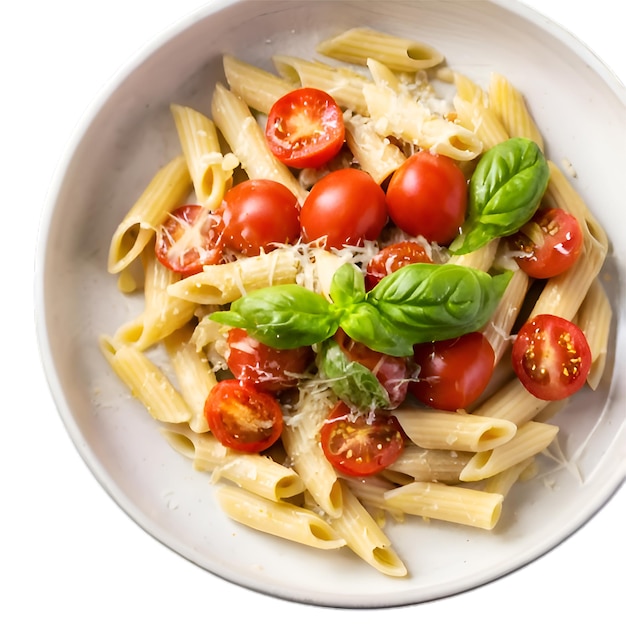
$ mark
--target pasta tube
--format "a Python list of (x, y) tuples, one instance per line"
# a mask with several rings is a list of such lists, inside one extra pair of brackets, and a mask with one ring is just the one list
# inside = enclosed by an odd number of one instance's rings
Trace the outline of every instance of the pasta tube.
[(385, 496), (388, 503), (408, 514), (490, 530), (494, 528), (500, 517), (502, 509), (503, 498), (502, 494), (483, 492), (473, 489), (436, 483), (416, 481), (389, 491)]
[(217, 499), (225, 513), (232, 519), (254, 529), (312, 547), (325, 550), (338, 548), (347, 544), (326, 521), (318, 515), (311, 511), (285, 502), (273, 502), (254, 495), (244, 490), (229, 486), (222, 486), (217, 491)]
[(222, 479), (230, 481), (252, 493), (269, 500), (278, 501), (301, 494), (304, 490), (304, 484), (295, 471), (280, 464), (266, 456), (242, 453), (223, 446), (209, 433), (196, 433), (184, 426), (170, 426), (162, 431), (163, 436), (173, 449), (192, 461), (195, 470), (213, 472), (213, 480)]
[(184, 155), (180, 155), (172, 160), (158, 171), (135, 203), (115, 230), (110, 245), (108, 259), (108, 272), (119, 273), (138, 257), (170, 212), (184, 202), (192, 188), (192, 182)]

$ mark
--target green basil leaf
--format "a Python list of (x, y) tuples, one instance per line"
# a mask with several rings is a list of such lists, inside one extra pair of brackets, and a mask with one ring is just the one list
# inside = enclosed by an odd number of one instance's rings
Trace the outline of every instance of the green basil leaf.
[(517, 137), (498, 144), (486, 152), (481, 158), (470, 180), (468, 217), (462, 228), (462, 233), (450, 244), (450, 251), (454, 254), (465, 254), (480, 248), (495, 238), (506, 236), (515, 232), (532, 218), (546, 190), (549, 180), (549, 167), (545, 158), (537, 144), (529, 139)]
[(335, 305), (339, 307), (345, 307), (364, 299), (366, 294), (364, 277), (362, 272), (354, 264), (347, 263), (340, 266), (335, 272), (332, 278), (329, 293)]
[(397, 325), (389, 322), (373, 303), (365, 301), (356, 304), (344, 313), (340, 319), (340, 326), (351, 339), (364, 344), (371, 349), (388, 355), (405, 357), (413, 354), (411, 335)]
[(318, 362), (320, 370), (329, 381), (330, 386), (337, 396), (347, 404), (364, 412), (378, 408), (387, 408), (389, 404), (389, 394), (373, 373), (365, 366), (355, 361), (351, 361), (335, 340), (330, 339), (323, 344)]
[(249, 334), (266, 345), (280, 349), (294, 348), (318, 343), (332, 336), (338, 330), (338, 317), (332, 305), (324, 297), (298, 285), (277, 285), (256, 290), (232, 303), (230, 311), (216, 312), (209, 317), (218, 322), (245, 329)]
[(451, 264), (410, 264), (387, 276), (368, 294), (368, 300), (375, 308), (382, 320), (380, 325), (395, 329), (396, 333), (412, 344), (452, 338), (480, 329), (491, 317), (511, 277), (510, 272), (495, 276), (467, 267)]

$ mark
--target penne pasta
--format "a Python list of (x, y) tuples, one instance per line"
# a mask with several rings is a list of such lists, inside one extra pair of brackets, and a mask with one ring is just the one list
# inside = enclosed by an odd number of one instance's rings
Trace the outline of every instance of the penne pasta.
[(189, 107), (173, 104), (170, 107), (194, 188), (197, 201), (213, 210), (218, 207), (221, 202), (225, 192), (232, 184), (233, 171), (238, 165), (237, 159), (231, 154), (223, 155), (221, 151), (218, 136), (214, 123), (201, 113)]
[(170, 296), (192, 303), (208, 305), (213, 304), (218, 305), (230, 303), (253, 290), (272, 285), (295, 283), (299, 264), (297, 254), (288, 248), (280, 248), (271, 252), (222, 264), (205, 266), (203, 272), (188, 277), (171, 284), (167, 291)]
[(131, 392), (144, 406), (150, 415), (156, 420), (161, 422), (177, 424), (191, 421), (193, 417), (191, 411), (184, 400), (161, 369), (154, 364), (145, 354), (133, 346), (121, 344), (110, 338), (102, 336), (99, 345), (102, 353), (115, 373)]
[(197, 433), (189, 429), (186, 425), (176, 426), (171, 425), (161, 431), (165, 439), (173, 449), (193, 462), (193, 467), (198, 471), (213, 472), (213, 480), (225, 479), (250, 492), (269, 500), (278, 501), (294, 497), (304, 492), (304, 484), (294, 469), (288, 468), (266, 456), (242, 453), (223, 446), (211, 433)]
[(208, 395), (213, 386), (217, 383), (216, 375), (203, 352), (196, 349), (195, 345), (191, 341), (194, 329), (190, 324), (176, 330), (163, 339), (163, 343), (172, 365), (181, 394), (192, 412), (193, 416), (189, 424), (192, 430), (200, 433), (208, 431), (208, 426), (204, 413), (204, 406)]
[(363, 560), (376, 569), (389, 576), (404, 577), (408, 573), (405, 565), (391, 546), (391, 542), (373, 518), (346, 484), (340, 482), (343, 505), (342, 514), (335, 518), (330, 519), (330, 523), (340, 536), (344, 538), (348, 547)]
[(430, 450), (421, 448), (415, 445), (406, 445), (400, 458), (390, 465), (388, 469), (394, 472), (407, 475), (418, 481), (425, 481), (447, 483), (458, 483), (461, 471), (473, 456), (471, 452), (448, 450)]
[(382, 68), (370, 59), (368, 65), (378, 82), (363, 85), (363, 92), (367, 105), (368, 113), (375, 121), (376, 131), (382, 136), (392, 135), (417, 146), (460, 161), (468, 161), (480, 155), (484, 146), (472, 131), (441, 116), (432, 113), (428, 107), (408, 94), (392, 87), (387, 76), (381, 78)]
[(612, 315), (612, 310), (605, 289), (597, 277), (591, 284), (578, 312), (576, 319), (578, 326), (582, 329), (589, 344), (592, 356), (591, 370), (587, 378), (587, 383), (594, 391), (598, 386), (605, 369), (608, 352), (608, 347)]
[(508, 420), (479, 415), (448, 411), (440, 411), (408, 406), (396, 409), (394, 413), (407, 437), (418, 446), (425, 449), (448, 450), (475, 452), (493, 449), (511, 440), (518, 430), (514, 423)]
[(327, 550), (338, 548), (347, 544), (322, 517), (311, 511), (286, 502), (277, 502), (266, 500), (247, 491), (230, 486), (222, 486), (217, 491), (217, 499), (225, 513), (232, 519), (251, 528), (311, 547)]
[(484, 492), (469, 488), (428, 482), (420, 482), (416, 481), (389, 491), (385, 496), (388, 503), (408, 514), (448, 522), (489, 530), (493, 529), (499, 520), (502, 509), (503, 498), (501, 494)]
[(257, 121), (242, 98), (231, 92), (218, 82), (214, 90), (211, 107), (214, 122), (223, 135), (250, 179), (267, 179), (276, 181), (286, 186), (297, 198), (302, 203), (306, 196), (306, 192), (289, 169), (272, 154), (267, 145), (264, 134)]
[(192, 188), (192, 182), (184, 155), (180, 155), (169, 162), (158, 171), (116, 229), (111, 240), (108, 257), (108, 271), (115, 274), (120, 272), (139, 256), (170, 212), (184, 202)]
[(461, 472), (460, 479), (465, 482), (477, 481), (492, 477), (545, 450), (555, 438), (559, 428), (555, 425), (530, 421), (518, 427), (516, 435), (508, 442), (492, 450), (476, 453)]
[(317, 45), (317, 52), (327, 56), (344, 62), (365, 65), (369, 59), (374, 59), (386, 65), (395, 71), (404, 72), (411, 72), (431, 68), (443, 62), (444, 58), (442, 54), (431, 46), (422, 42), (391, 35), (367, 28), (351, 28), (332, 38), (323, 41)]
[(156, 258), (152, 246), (143, 252), (141, 258), (144, 265), (145, 280), (144, 289), (144, 311), (135, 319), (119, 328), (114, 335), (116, 340), (131, 344), (139, 350), (145, 350), (185, 325), (192, 319), (197, 304), (170, 294), (168, 290), (170, 286), (177, 284), (180, 277), (160, 263)]
[(268, 114), (272, 106), (278, 99), (290, 91), (299, 87), (298, 82), (291, 82), (226, 53), (223, 58), (223, 65), (226, 78), (230, 91), (238, 96), (246, 103), (248, 107), (264, 114)]
[(492, 73), (488, 89), (489, 107), (496, 112), (510, 137), (524, 137), (530, 139), (536, 143), (543, 152), (544, 144), (543, 137), (529, 111), (524, 98), (520, 91), (515, 88), (510, 81), (500, 74)]

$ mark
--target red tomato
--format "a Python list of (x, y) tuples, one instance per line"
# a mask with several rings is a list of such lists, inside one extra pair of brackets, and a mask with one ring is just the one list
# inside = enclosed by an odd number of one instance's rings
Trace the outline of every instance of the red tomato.
[(223, 245), (221, 235), (222, 223), (220, 217), (199, 205), (185, 205), (174, 210), (161, 226), (156, 235), (155, 253), (159, 261), (174, 272), (187, 276), (200, 272), (203, 266), (221, 263)]
[(472, 332), (453, 339), (414, 345), (414, 359), (419, 368), (417, 379), (409, 384), (409, 390), (419, 401), (436, 409), (452, 411), (465, 408), (477, 399), (485, 389), (493, 373), (495, 362), (495, 356), (492, 346), (482, 333)]
[(252, 383), (228, 379), (219, 382), (213, 386), (205, 402), (204, 413), (210, 430), (217, 440), (225, 446), (242, 452), (251, 453), (259, 452), (272, 446), (279, 438), (282, 432), (283, 424), (282, 410), (277, 400), (271, 394), (258, 390)]
[(353, 476), (365, 476), (374, 474), (386, 468), (398, 459), (404, 448), (404, 435), (398, 421), (394, 416), (379, 412), (367, 416), (362, 414), (357, 415), (351, 414), (350, 409), (342, 402), (338, 402), (323, 424), (320, 433), (321, 446), (326, 457), (335, 468), (345, 474)]
[(420, 151), (410, 157), (394, 172), (387, 187), (386, 198), (390, 219), (401, 229), (412, 236), (422, 235), (430, 242), (434, 242), (444, 245), (448, 244), (458, 235), (460, 227), (464, 223), (467, 204), (467, 181), (462, 171), (452, 159), (425, 151)]
[(387, 214), (384, 191), (369, 174), (361, 170), (350, 168), (344, 168), (328, 174), (315, 183), (303, 204), (300, 216), (304, 240), (309, 242), (326, 236), (326, 247), (339, 249), (346, 245), (358, 245), (364, 240), (374, 240), (378, 238), (387, 220)]
[(259, 255), (262, 249), (266, 251), (273, 249), (277, 243), (295, 243), (300, 237), (299, 203), (294, 194), (282, 184), (271, 180), (257, 179), (244, 181), (227, 190), (220, 210), (224, 224), (224, 237), (226, 245), (248, 256)]
[(304, 87), (288, 93), (275, 102), (268, 114), (265, 132), (267, 142), (271, 152), (283, 163), (294, 168), (319, 168), (338, 153), (344, 143), (345, 133), (342, 111), (333, 98), (325, 92), (314, 88)]
[(366, 289), (371, 290), (381, 279), (406, 265), (416, 263), (432, 263), (431, 259), (423, 246), (416, 242), (412, 241), (404, 241), (392, 244), (381, 249), (369, 262), (366, 269), (365, 279)]
[(315, 354), (310, 346), (292, 349), (279, 350), (268, 346), (249, 336), (245, 329), (233, 328), (228, 332), (228, 339), (229, 351), (227, 357), (227, 364), (233, 375), (239, 380), (253, 382), (258, 389), (270, 392), (274, 392), (295, 386), (298, 382), (298, 374), (302, 374), (314, 360)]
[(554, 315), (544, 314), (536, 316), (524, 324), (519, 331), (512, 347), (512, 363), (514, 371), (526, 389), (535, 396), (541, 399), (551, 401), (567, 398), (582, 388), (590, 371), (592, 358), (589, 345), (581, 329), (570, 321)]
[(351, 361), (355, 361), (366, 367), (373, 373), (389, 395), (390, 408), (397, 408), (405, 399), (407, 394), (409, 373), (408, 363), (406, 359), (392, 356), (377, 352), (364, 345), (349, 338), (343, 331), (339, 330), (334, 337), (343, 352)]
[(542, 279), (553, 277), (563, 272), (572, 266), (579, 256), (583, 246), (583, 234), (578, 220), (571, 213), (559, 208), (547, 208), (538, 210), (530, 221), (517, 233), (507, 238), (510, 249), (523, 254), (515, 257), (518, 266), (531, 277)]

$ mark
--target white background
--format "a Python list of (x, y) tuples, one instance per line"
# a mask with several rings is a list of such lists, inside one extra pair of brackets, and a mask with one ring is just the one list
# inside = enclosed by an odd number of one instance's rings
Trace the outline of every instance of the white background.
[[(211, 623), (219, 615), (242, 622), (293, 624), (293, 619), (321, 619), (334, 625), (349, 620), (361, 625), (395, 621), (445, 624), (456, 618), (470, 624), (489, 622), (579, 624), (592, 619), (598, 623), (623, 623), (626, 487), (622, 489), (581, 531), (537, 562), (497, 582), (450, 599), (398, 609), (344, 611), (302, 606), (244, 590), (195, 567), (147, 535), (102, 490), (78, 455), (57, 414), (39, 364), (34, 326), (33, 263), (39, 217), (56, 167), (80, 117), (107, 80), (147, 42), (175, 21), (205, 4), (199, 0), (159, 3), (142, 0), (109, 0), (105, 3), (33, 0), (25, 3), (4, 2), (0, 11), (0, 129), (3, 233), (0, 246), (5, 298), (0, 307), (4, 332), (0, 357), (3, 363), (0, 444), (0, 623), (9, 625), (42, 623), (79, 624), (154, 624)], [(626, 73), (623, 22), (614, 14), (615, 0), (525, 0), (529, 4), (573, 32), (625, 81)], [(593, 147), (602, 159), (602, 145)]]

